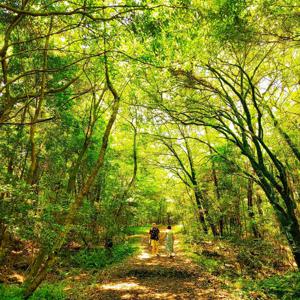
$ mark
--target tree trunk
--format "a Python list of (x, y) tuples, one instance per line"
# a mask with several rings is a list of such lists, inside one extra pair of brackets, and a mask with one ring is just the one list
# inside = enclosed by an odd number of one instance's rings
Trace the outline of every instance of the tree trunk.
[(194, 189), (194, 193), (197, 207), (198, 211), (199, 221), (202, 227), (205, 234), (209, 233), (208, 232), (208, 227), (207, 227), (205, 215), (203, 206), (202, 205), (202, 201), (199, 189), (197, 188), (199, 187), (195, 187)]
[(287, 239), (297, 265), (300, 269), (300, 229), (298, 220), (295, 213), (295, 208), (293, 205), (292, 199), (287, 195), (285, 195), (284, 200), (287, 206), (287, 210), (284, 210), (279, 204), (279, 195), (275, 193), (272, 186), (267, 183), (263, 178), (259, 178), (261, 179), (261, 185), (275, 212), (283, 233)]
[(249, 215), (251, 229), (255, 238), (260, 238), (261, 236), (258, 230), (257, 226), (255, 222), (255, 215), (253, 207), (253, 179), (249, 178), (248, 181), (247, 193), (248, 207), (247, 205), (248, 211), (248, 217)]
[(44, 263), (39, 271), (39, 273), (34, 277), (33, 277), (31, 281), (26, 284), (28, 284), (27, 287), (24, 292), (24, 298), (27, 299), (31, 296), (45, 278), (49, 269), (53, 266), (57, 258), (56, 256), (50, 256)]
[(124, 207), (124, 202), (130, 191), (134, 185), (136, 180), (138, 167), (137, 147), (137, 135), (138, 133), (136, 125), (135, 126), (133, 122), (130, 122), (130, 123), (133, 128), (133, 151), (132, 153), (133, 157), (133, 161), (134, 165), (132, 177), (127, 186), (120, 197), (120, 205), (117, 210), (115, 216), (118, 219), (122, 211), (123, 205)]
[(12, 249), (12, 238), (11, 234), (7, 229), (7, 227), (3, 228), (2, 229), (1, 243), (0, 250), (0, 266), (4, 261), (5, 259)]
[[(218, 208), (221, 213), (221, 214), (220, 218), (218, 222), (219, 228), (219, 233), (218, 233), (221, 237), (223, 234), (223, 226), (224, 222), (223, 218), (224, 218), (220, 209), (219, 204), (221, 199), (221, 195), (219, 187), (218, 179), (216, 169), (214, 160), (211, 161), (212, 167), (212, 174), (214, 186), (214, 190), (215, 196), (218, 202)], [(205, 129), (206, 137), (210, 155), (211, 157), (213, 154), (213, 152), (209, 138), (208, 131), (207, 127), (203, 128)]]
[[(208, 216), (208, 208), (209, 207), (205, 206), (204, 200), (205, 200), (203, 195), (199, 188), (193, 157), (188, 141), (185, 135), (184, 131), (180, 130), (185, 142), (190, 169), (190, 179), (194, 188), (194, 192), (197, 206), (199, 211), (199, 219), (205, 234), (206, 234), (208, 233), (208, 229), (206, 223), (206, 216)], [(216, 227), (212, 226), (211, 227), (213, 234), (215, 234), (215, 228)]]
[(257, 192), (256, 197), (256, 204), (258, 211), (259, 215), (262, 216), (263, 216), (262, 202), (262, 198)]
[(288, 214), (287, 216), (283, 216), (279, 211), (279, 220), (281, 224), (284, 233), (287, 239), (294, 257), (296, 263), (298, 267), (299, 270), (300, 267), (300, 233), (299, 224), (295, 214)]
[(75, 187), (76, 177), (78, 173), (83, 157), (86, 152), (86, 151), (88, 148), (88, 143), (85, 142), (74, 165), (72, 166), (70, 175), (67, 187), (67, 192), (70, 193), (73, 191), (75, 191)]
[(224, 217), (222, 216), (219, 221), (219, 234), (220, 236), (224, 236)]
[(2, 246), (2, 242), (4, 238), (6, 230), (7, 230), (7, 226), (1, 221), (0, 222), (0, 247)]
[(297, 159), (300, 163), (300, 154), (299, 147), (293, 142), (291, 138), (286, 131), (283, 130), (275, 116), (272, 111), (268, 106), (267, 108), (268, 112), (271, 117), (273, 121), (274, 127), (277, 128), (278, 131), (285, 141), (290, 148)]
[(26, 276), (26, 280), (29, 282), (31, 282), (36, 274), (37, 274), (42, 265), (47, 258), (48, 251), (44, 248), (43, 248), (41, 249), (40, 249), (38, 254), (34, 260), (31, 266), (30, 267), (28, 274)]
[[(220, 203), (221, 197), (219, 186), (218, 179), (216, 171), (214, 162), (212, 162), (212, 174), (214, 185), (215, 191), (215, 195), (218, 202), (219, 203)], [(223, 236), (223, 226), (224, 222), (222, 213), (221, 211), (221, 215), (218, 224), (219, 222), (219, 235), (222, 236)], [(209, 146), (210, 150), (210, 154), (212, 154), (211, 146), (210, 148)], [(219, 210), (221, 209), (219, 208), (218, 208)]]

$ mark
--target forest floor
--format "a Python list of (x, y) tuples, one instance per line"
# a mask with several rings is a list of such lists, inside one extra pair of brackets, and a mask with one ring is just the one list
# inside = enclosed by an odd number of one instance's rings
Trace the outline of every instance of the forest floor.
[(142, 238), (142, 251), (135, 257), (129, 260), (111, 275), (111, 278), (104, 280), (89, 290), (89, 299), (179, 299), (234, 299), (227, 294), (229, 293), (221, 288), (217, 278), (208, 273), (204, 274), (200, 267), (195, 264), (185, 256), (181, 249), (177, 249), (177, 254), (175, 258), (169, 258), (164, 251), (160, 251), (160, 257), (153, 257), (147, 244), (147, 238)]
[[(176, 234), (175, 248), (176, 258), (169, 258), (166, 253), (164, 245), (160, 244), (160, 257), (152, 256), (148, 242), (147, 227), (135, 228), (130, 234), (127, 242), (115, 246), (112, 252), (106, 252), (101, 248), (92, 249), (88, 252), (84, 249), (73, 251), (66, 248), (61, 258), (61, 263), (49, 273), (45, 281), (29, 300), (67, 300), (124, 300), (154, 299), (171, 300), (223, 299), (234, 300), (267, 300), (276, 299), (293, 300), (300, 299), (300, 273), (296, 271), (295, 265), (288, 255), (287, 248), (267, 241), (221, 239), (210, 237), (203, 237), (197, 242), (188, 241), (186, 236), (178, 230)], [(10, 257), (7, 265), (0, 268), (0, 287), (0, 300), (23, 300), (21, 286), (28, 263), (29, 255), (24, 255), (18, 258), (14, 256)]]
[(201, 266), (192, 261), (186, 254), (182, 246), (181, 240), (177, 239), (175, 243), (176, 254), (176, 258), (169, 258), (165, 252), (162, 244), (160, 248), (160, 257), (152, 256), (148, 242), (148, 237), (144, 235), (140, 236), (141, 243), (140, 250), (135, 256), (130, 258), (126, 262), (99, 274), (97, 282), (85, 287), (81, 294), (78, 298), (78, 289), (74, 295), (69, 299), (97, 299), (110, 300), (128, 299), (132, 300), (143, 299), (163, 299), (168, 300), (187, 299), (244, 299), (235, 290), (231, 291), (226, 284), (215, 275)]

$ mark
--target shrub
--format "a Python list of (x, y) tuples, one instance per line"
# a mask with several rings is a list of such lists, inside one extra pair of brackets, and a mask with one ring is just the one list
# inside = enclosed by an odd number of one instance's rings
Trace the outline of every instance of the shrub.
[(18, 286), (11, 284), (12, 285), (0, 284), (0, 299), (3, 300), (21, 300), (23, 299), (22, 294), (22, 289)]
[[(34, 294), (28, 299), (33, 300), (62, 300), (66, 299), (66, 296), (63, 290), (63, 286), (61, 285), (48, 284), (44, 284), (34, 292)], [(0, 299), (3, 300), (22, 300), (24, 299), (23, 294), (23, 289), (18, 286), (11, 284), (12, 285), (7, 285), (1, 284), (0, 287)]]
[(66, 296), (62, 285), (46, 284), (43, 285), (35, 291), (35, 293), (30, 298), (30, 300), (62, 300), (66, 299)]
[(77, 252), (71, 255), (69, 259), (72, 266), (90, 269), (93, 268), (102, 268), (108, 265), (119, 262), (131, 255), (136, 251), (137, 247), (130, 243), (125, 243), (117, 245), (110, 250), (107, 250), (103, 248), (93, 249), (84, 249)]
[(282, 276), (278, 275), (265, 279), (258, 281), (254, 281), (248, 282), (245, 286), (246, 291), (262, 291), (268, 295), (272, 295), (280, 299), (285, 300), (300, 299), (300, 272), (291, 272)]

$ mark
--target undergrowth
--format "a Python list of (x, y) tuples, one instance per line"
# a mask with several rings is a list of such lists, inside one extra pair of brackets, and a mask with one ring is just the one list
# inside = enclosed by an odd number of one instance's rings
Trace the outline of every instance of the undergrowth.
[(265, 279), (259, 280), (244, 281), (243, 285), (243, 289), (251, 295), (256, 296), (256, 299), (261, 299), (258, 297), (263, 297), (263, 295), (273, 296), (276, 299), (289, 300), (293, 300), (300, 299), (300, 272), (290, 272), (283, 275), (276, 275)]
[[(63, 300), (67, 298), (65, 293), (63, 289), (65, 287), (61, 284), (52, 284), (46, 283), (42, 285), (41, 285), (29, 299), (30, 300)], [(24, 299), (23, 294), (23, 289), (20, 287), (16, 285), (11, 285), (1, 284), (0, 287), (0, 299), (3, 300), (22, 300)]]
[[(135, 240), (128, 242), (114, 246), (110, 251), (103, 248), (89, 249), (84, 249), (71, 253), (70, 251), (62, 253), (62, 257), (63, 261), (62, 265), (68, 267), (68, 269), (72, 268), (87, 269), (100, 269), (105, 267), (122, 261), (133, 254), (139, 248)], [(68, 298), (64, 290), (64, 283), (48, 283), (46, 282), (41, 285), (29, 299), (30, 300), (63, 300)], [(23, 300), (23, 290), (19, 285), (13, 284), (0, 284), (0, 300)]]
[(289, 300), (293, 300), (300, 299), (300, 272), (291, 272), (291, 265), (289, 259), (288, 254), (280, 249), (275, 245), (267, 241), (250, 239), (246, 240), (234, 239), (214, 239), (209, 237), (196, 240), (187, 240), (182, 246), (187, 255), (205, 271), (217, 276), (224, 284), (224, 289), (232, 289), (245, 295), (245, 299), (258, 300), (276, 299)]
[(120, 262), (127, 257), (131, 256), (139, 247), (134, 243), (125, 242), (127, 243), (117, 245), (109, 250), (103, 248), (89, 249), (83, 249), (71, 254), (64, 258), (64, 264), (73, 266), (71, 267), (76, 267), (88, 269), (98, 268), (102, 268), (109, 265)]

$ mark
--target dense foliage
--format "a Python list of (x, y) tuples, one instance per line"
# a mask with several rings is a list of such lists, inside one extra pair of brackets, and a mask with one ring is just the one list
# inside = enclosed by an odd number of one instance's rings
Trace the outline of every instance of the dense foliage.
[[(227, 0), (195, 1), (184, 0), (154, 1), (133, 0), (111, 1), (71, 1), (9, 0), (0, 2), (0, 243), (0, 261), (3, 266), (8, 262), (13, 251), (25, 249), (31, 261), (25, 267), (24, 295), (29, 298), (50, 272), (74, 245), (82, 250), (69, 258), (78, 264), (99, 267), (106, 265), (104, 251), (126, 240), (131, 226), (144, 225), (153, 222), (164, 224), (181, 223), (189, 243), (197, 243), (206, 235), (246, 240), (255, 238), (257, 242), (279, 243), (285, 250), (287, 260), (300, 267), (300, 220), (299, 199), (300, 189), (299, 98), (300, 92), (299, 5), (293, 0)], [(129, 248), (118, 256), (123, 257), (132, 253)]]

